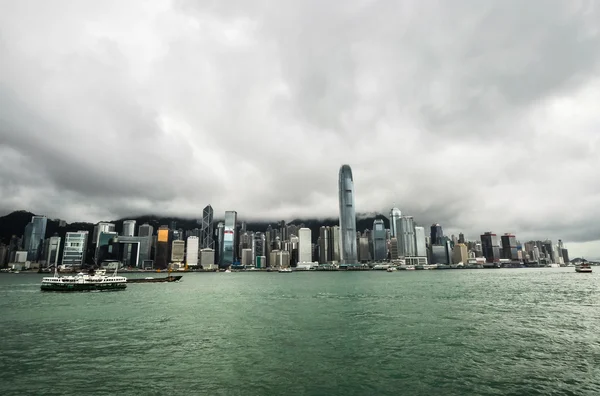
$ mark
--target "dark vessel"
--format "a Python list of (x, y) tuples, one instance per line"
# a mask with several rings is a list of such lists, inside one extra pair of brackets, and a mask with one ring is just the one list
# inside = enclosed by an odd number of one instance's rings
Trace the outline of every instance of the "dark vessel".
[(174, 282), (178, 281), (183, 277), (181, 276), (174, 276), (168, 275), (170, 276), (159, 278), (148, 277), (146, 278), (127, 278), (127, 283), (153, 283), (170, 282)]

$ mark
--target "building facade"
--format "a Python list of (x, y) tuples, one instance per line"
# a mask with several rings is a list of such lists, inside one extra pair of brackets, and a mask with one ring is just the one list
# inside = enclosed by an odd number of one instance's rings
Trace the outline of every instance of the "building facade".
[(386, 231), (384, 223), (382, 219), (375, 219), (373, 225), (373, 230), (372, 235), (373, 243), (374, 261), (381, 261), (386, 260), (387, 256)]
[(223, 250), (222, 259), (220, 265), (223, 267), (230, 267), (235, 261), (236, 246), (236, 242), (237, 212), (233, 211), (225, 211), (225, 218), (224, 223)]
[(340, 168), (339, 175), (339, 181), (338, 185), (339, 189), (340, 226), (340, 238), (341, 242), (340, 259), (340, 263), (347, 265), (354, 265), (358, 264), (357, 250), (355, 200), (354, 197), (355, 192), (352, 171), (349, 165), (344, 165)]
[(65, 242), (63, 250), (62, 263), (63, 266), (72, 267), (82, 266), (85, 262), (85, 258), (87, 246), (88, 231), (79, 231), (77, 232), (67, 232), (65, 238)]
[(312, 233), (310, 228), (300, 228), (298, 232), (298, 263), (312, 263), (312, 250), (311, 243)]
[(125, 220), (123, 223), (123, 227), (122, 236), (132, 237), (136, 235), (135, 234), (136, 220)]

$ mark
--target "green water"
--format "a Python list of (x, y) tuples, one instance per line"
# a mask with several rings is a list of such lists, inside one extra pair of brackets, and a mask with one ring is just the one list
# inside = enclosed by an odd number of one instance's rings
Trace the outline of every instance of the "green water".
[(360, 395), (600, 395), (600, 269), (592, 274), (576, 274), (572, 268), (554, 269), (454, 270), (445, 271), (258, 273), (185, 274), (182, 283), (160, 284), (130, 284), (125, 292), (61, 294), (39, 292), (40, 274), (0, 274), (0, 395)]

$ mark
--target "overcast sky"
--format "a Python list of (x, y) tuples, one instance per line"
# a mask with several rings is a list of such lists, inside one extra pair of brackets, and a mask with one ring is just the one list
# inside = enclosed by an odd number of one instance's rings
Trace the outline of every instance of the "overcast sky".
[(197, 217), (209, 202), (219, 216), (226, 210), (237, 210), (241, 218), (285, 219), (338, 216), (337, 176), (340, 165), (350, 163), (354, 173), (357, 211), (388, 213), (393, 203), (424, 226), (439, 221), (448, 233), (463, 231), (473, 239), (483, 231), (516, 232), (518, 239), (562, 239), (583, 255), (600, 249), (600, 6), (593, 1), (482, 1), (296, 1), (221, 1), (178, 0), (52, 1), (0, 0), (0, 215), (19, 208), (70, 220), (96, 221), (150, 213)]

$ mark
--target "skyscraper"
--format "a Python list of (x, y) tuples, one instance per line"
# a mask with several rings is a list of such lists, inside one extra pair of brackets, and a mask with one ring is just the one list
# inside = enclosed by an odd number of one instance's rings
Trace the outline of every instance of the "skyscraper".
[(425, 235), (425, 231), (424, 227), (418, 226), (414, 226), (415, 232), (416, 252), (416, 256), (421, 257), (426, 257), (427, 255), (427, 251)]
[(98, 245), (98, 241), (99, 235), (102, 232), (114, 232), (115, 230), (115, 224), (111, 223), (99, 222), (94, 228), (92, 242), (96, 247)]
[(354, 185), (352, 171), (349, 165), (343, 165), (339, 171), (339, 195), (341, 242), (340, 263), (348, 265), (354, 265), (358, 264), (357, 251), (355, 201), (354, 200)]
[(318, 244), (319, 242), (319, 264), (325, 264), (330, 261), (329, 238), (330, 228), (327, 226), (321, 226), (320, 228), (319, 239)]
[(69, 266), (82, 266), (85, 262), (85, 256), (87, 245), (88, 231), (80, 231), (76, 232), (66, 232), (65, 243), (63, 250), (62, 265)]
[(431, 244), (434, 245), (442, 245), (443, 243), (443, 232), (442, 228), (440, 224), (433, 224), (431, 227)]
[(199, 238), (195, 236), (191, 236), (187, 238), (186, 252), (185, 250), (186, 265), (190, 267), (197, 267), (199, 263), (198, 264), (199, 242)]
[(402, 257), (412, 257), (417, 256), (416, 250), (416, 246), (415, 229), (414, 220), (412, 216), (402, 216), (397, 223), (398, 240), (399, 250), (399, 255)]
[(228, 267), (232, 265), (235, 260), (236, 244), (236, 240), (235, 235), (237, 224), (237, 211), (226, 211), (225, 214), (224, 226), (223, 247), (223, 256), (221, 262), (221, 267)]
[(154, 263), (156, 269), (166, 269), (170, 258), (169, 251), (169, 229), (166, 225), (162, 225), (158, 230), (157, 240), (155, 254), (155, 259)]
[(203, 215), (201, 227), (201, 239), (200, 244), (201, 248), (205, 248), (214, 249), (214, 240), (213, 236), (214, 232), (213, 213), (213, 209), (210, 204), (203, 209)]
[(122, 236), (126, 236), (131, 237), (135, 236), (135, 232), (136, 220), (124, 220), (123, 225)]
[(374, 261), (384, 261), (387, 257), (386, 236), (386, 232), (383, 220), (379, 219), (375, 219), (373, 225), (373, 231), (372, 235), (373, 241)]
[(298, 258), (298, 263), (302, 264), (305, 263), (312, 263), (311, 234), (311, 228), (300, 228), (298, 233), (299, 245), (298, 249), (299, 253)]
[(47, 248), (45, 249), (46, 261), (46, 267), (51, 267), (58, 265), (59, 259), (59, 253), (61, 241), (61, 237), (54, 235), (48, 239)]
[(138, 236), (142, 237), (146, 237), (154, 235), (153, 234), (153, 226), (152, 226), (147, 223), (146, 223), (138, 227)]
[(395, 207), (390, 210), (390, 215), (389, 220), (390, 218), (390, 223), (391, 237), (396, 237), (398, 236), (397, 231), (397, 222), (399, 218), (400, 220), (401, 214), (401, 210)]
[(40, 258), (46, 233), (47, 219), (45, 216), (33, 216), (31, 222), (25, 227), (24, 242), (24, 248), (27, 252), (27, 260), (32, 261), (38, 261)]
[(516, 240), (515, 235), (506, 233), (501, 236), (502, 248), (502, 258), (507, 259), (514, 261), (518, 261), (519, 260), (518, 256), (518, 252)]
[(483, 256), (486, 258), (486, 262), (491, 263), (498, 262), (500, 259), (500, 243), (499, 239), (497, 235), (490, 232), (485, 232), (481, 237), (481, 243)]

